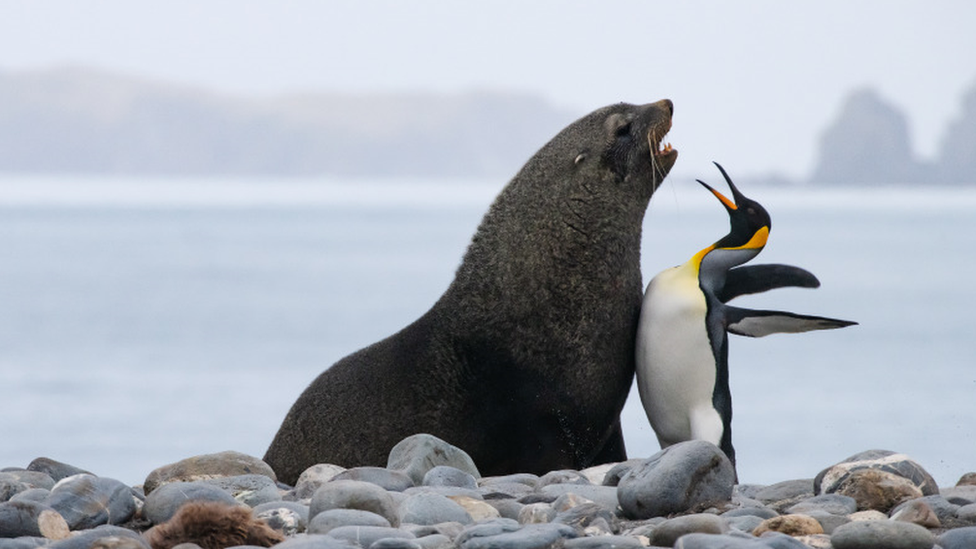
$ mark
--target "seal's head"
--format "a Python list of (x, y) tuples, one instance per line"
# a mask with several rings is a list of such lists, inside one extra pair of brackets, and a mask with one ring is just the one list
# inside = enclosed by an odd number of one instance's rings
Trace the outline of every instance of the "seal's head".
[(566, 156), (571, 157), (578, 169), (590, 169), (590, 176), (602, 171), (606, 177), (645, 192), (647, 198), (661, 183), (675, 163), (678, 152), (665, 139), (671, 127), (674, 108), (670, 100), (665, 99), (654, 103), (639, 105), (620, 103), (600, 109), (583, 118), (552, 140), (548, 146), (561, 148), (566, 146)]

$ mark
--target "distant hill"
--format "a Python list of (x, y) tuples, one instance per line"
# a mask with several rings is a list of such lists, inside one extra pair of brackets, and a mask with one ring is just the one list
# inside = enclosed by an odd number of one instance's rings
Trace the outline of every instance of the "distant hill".
[(579, 115), (555, 108), (534, 95), (483, 92), (452, 95), (412, 94), (357, 96), (332, 94), (298, 95), (261, 99), (236, 97), (83, 69), (62, 69), (0, 74), (0, 172), (132, 174), (327, 175), (399, 176), (510, 175), (544, 142)]
[(963, 114), (950, 124), (941, 142), (938, 157), (930, 161), (919, 158), (913, 147), (908, 121), (904, 114), (871, 89), (856, 90), (846, 98), (835, 121), (828, 126), (821, 136), (817, 161), (809, 182), (817, 184), (842, 184), (875, 185), (898, 184), (976, 184), (976, 85), (963, 96)]

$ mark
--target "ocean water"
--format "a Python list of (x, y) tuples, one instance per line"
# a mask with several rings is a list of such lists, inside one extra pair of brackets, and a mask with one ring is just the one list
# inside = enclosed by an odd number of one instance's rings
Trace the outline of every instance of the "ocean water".
[[(455, 181), (136, 180), (104, 178), (6, 178), (0, 179), (0, 466), (23, 466), (44, 455), (135, 485), (154, 468), (193, 455), (232, 449), (261, 457), (293, 400), (315, 376), (339, 358), (400, 329), (426, 311), (449, 284), (474, 229), (503, 182)], [(861, 325), (841, 330), (753, 339), (731, 336), (730, 359), (734, 410), (733, 435), (742, 483), (767, 483), (815, 476), (821, 469), (862, 450), (880, 448), (907, 453), (925, 466), (943, 486), (976, 469), (976, 188), (755, 188), (742, 190), (765, 205), (774, 219), (769, 245), (754, 262), (784, 262), (808, 268), (822, 280), (819, 290), (784, 289), (736, 300), (738, 306), (781, 309), (855, 320)], [(695, 183), (668, 180), (654, 197), (645, 220), (642, 261), (645, 283), (659, 270), (680, 263), (727, 232), (725, 210)], [(623, 414), (629, 456), (646, 457), (660, 449), (634, 391)]]

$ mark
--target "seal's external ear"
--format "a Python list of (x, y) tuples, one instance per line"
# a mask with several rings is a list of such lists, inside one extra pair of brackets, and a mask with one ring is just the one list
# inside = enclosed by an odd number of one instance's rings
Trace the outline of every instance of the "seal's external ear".
[(585, 161), (587, 157), (587, 155), (585, 151), (579, 153), (574, 160), (574, 165), (578, 165)]

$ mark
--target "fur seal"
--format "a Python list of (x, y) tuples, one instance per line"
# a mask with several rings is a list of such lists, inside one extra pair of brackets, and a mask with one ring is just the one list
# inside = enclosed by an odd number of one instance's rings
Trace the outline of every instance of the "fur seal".
[(619, 418), (632, 383), (635, 367), (633, 351), (642, 298), (642, 280), (639, 263), (642, 221), (650, 198), (674, 164), (678, 152), (662, 140), (670, 128), (674, 105), (668, 99), (645, 105), (617, 104), (601, 108), (569, 125), (542, 147), (501, 191), (480, 224), (448, 289), (426, 314), (396, 334), (345, 357), (315, 378), (292, 406), (264, 457), (282, 482), (293, 484), (304, 469), (322, 461), (347, 466), (385, 465), (389, 450), (402, 439), (416, 433), (429, 433), (467, 451), (484, 475), (583, 468), (626, 458)]

